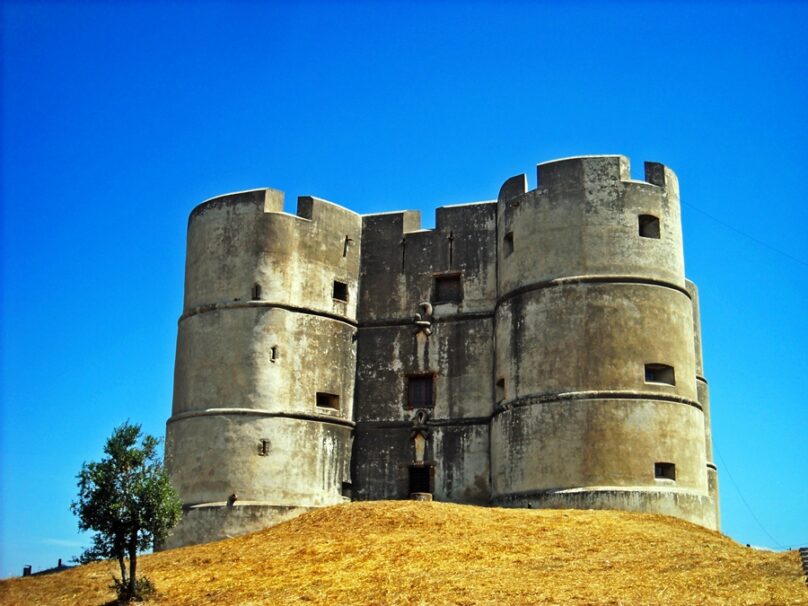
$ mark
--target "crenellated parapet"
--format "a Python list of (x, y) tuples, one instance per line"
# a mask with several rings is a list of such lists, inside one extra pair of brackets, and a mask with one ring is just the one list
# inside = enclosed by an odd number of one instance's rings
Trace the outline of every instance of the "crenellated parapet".
[[(424, 301), (431, 302), (435, 308), (435, 317), (491, 311), (496, 298), (496, 202), (482, 202), (437, 208), (434, 229), (420, 229), (420, 213), (409, 211), (365, 216), (362, 236), (365, 253), (362, 262), (362, 281), (367, 287), (362, 294), (360, 315), (365, 321), (386, 320), (410, 317)], [(379, 291), (391, 293), (391, 299), (382, 300), (372, 294)]]
[(501, 295), (530, 284), (562, 279), (596, 277), (621, 277), (660, 281), (684, 288), (684, 269), (678, 191), (675, 174), (660, 164), (646, 163), (646, 170), (654, 182), (630, 180), (629, 160), (622, 156), (597, 156), (564, 159), (538, 165), (538, 188), (527, 191), (525, 175), (515, 176), (504, 183), (499, 195), (499, 262)]
[(355, 321), (361, 237), (361, 216), (328, 201), (308, 196), (299, 197), (296, 216), (283, 212), (284, 194), (277, 190), (263, 189), (222, 196), (206, 201), (194, 210), (189, 221), (186, 278), (185, 314), (216, 304), (262, 302), (301, 307)]

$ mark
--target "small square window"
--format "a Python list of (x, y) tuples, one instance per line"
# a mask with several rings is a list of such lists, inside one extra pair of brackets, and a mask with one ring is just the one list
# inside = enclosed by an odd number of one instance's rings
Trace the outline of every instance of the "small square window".
[(660, 237), (660, 225), (659, 218), (652, 215), (639, 215), (639, 234), (641, 237), (659, 239)]
[(505, 234), (503, 241), (504, 256), (506, 257), (513, 253), (514, 247), (514, 238), (513, 233), (514, 232), (510, 231)]
[(316, 406), (320, 408), (324, 408), (336, 410), (339, 410), (339, 396), (334, 394), (327, 393), (321, 392), (316, 392)]
[(675, 481), (676, 477), (675, 464), (666, 462), (655, 462), (654, 467), (655, 479), (665, 479)]
[(458, 303), (462, 301), (463, 297), (463, 293), (460, 274), (451, 274), (453, 275), (436, 276), (434, 279), (432, 303), (448, 303), (446, 302)]
[(348, 301), (348, 286), (346, 283), (335, 281), (333, 283), (333, 295), (332, 295), (334, 299), (346, 302)]
[(417, 375), (408, 377), (408, 406), (411, 408), (434, 408), (433, 387), (434, 380), (433, 375)]
[(658, 383), (671, 385), (675, 385), (675, 377), (674, 368), (668, 365), (656, 363), (645, 364), (645, 383)]

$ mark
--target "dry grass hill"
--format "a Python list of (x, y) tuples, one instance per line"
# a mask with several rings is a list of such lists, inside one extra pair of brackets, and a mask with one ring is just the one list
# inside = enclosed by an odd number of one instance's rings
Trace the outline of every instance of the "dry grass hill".
[[(140, 569), (156, 583), (159, 594), (153, 605), (330, 605), (551, 604), (777, 604), (808, 604), (808, 591), (796, 552), (774, 553), (748, 549), (715, 532), (668, 517), (607, 511), (493, 509), (430, 502), (392, 501), (355, 503), (316, 511), (275, 527), (243, 537), (144, 556)], [(107, 588), (115, 567), (108, 563), (97, 563), (46, 576), (13, 579), (0, 582), (0, 604), (107, 604), (114, 596)]]

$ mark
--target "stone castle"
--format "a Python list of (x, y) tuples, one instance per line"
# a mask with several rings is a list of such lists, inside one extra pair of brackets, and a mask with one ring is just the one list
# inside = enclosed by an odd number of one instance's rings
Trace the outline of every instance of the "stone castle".
[(418, 211), (363, 215), (314, 197), (299, 197), (296, 216), (283, 212), (283, 193), (267, 188), (209, 199), (193, 210), (189, 219), (184, 310), (179, 322), (173, 413), (167, 424), (166, 466), (184, 503), (184, 517), (165, 547), (205, 542), (263, 528), (311, 509), (356, 500), (403, 499), (428, 492), (438, 501), (511, 507), (624, 509), (673, 515), (714, 529), (719, 527), (717, 473), (712, 458), (708, 391), (702, 364), (697, 289), (684, 275), (678, 183), (674, 172), (659, 163), (645, 163), (645, 181), (631, 180), (627, 157), (594, 155), (539, 164), (537, 189), (528, 190), (525, 174), (506, 180), (495, 201), (438, 208), (435, 229), (421, 229)]

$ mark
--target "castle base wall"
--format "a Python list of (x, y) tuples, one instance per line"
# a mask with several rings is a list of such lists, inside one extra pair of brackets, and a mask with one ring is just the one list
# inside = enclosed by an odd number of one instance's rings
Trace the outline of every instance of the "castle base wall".
[(550, 491), (505, 496), (493, 499), (492, 505), (501, 507), (543, 509), (578, 509), (617, 510), (667, 515), (685, 520), (718, 531), (718, 521), (715, 513), (716, 509), (712, 498), (699, 493), (675, 491), (660, 491), (633, 489), (576, 489), (574, 490)]
[(311, 507), (270, 505), (258, 503), (235, 503), (230, 505), (226, 503), (208, 504), (191, 507), (184, 511), (182, 520), (173, 530), (171, 534), (158, 550), (171, 549), (179, 547), (217, 541), (264, 529), (318, 508)]

